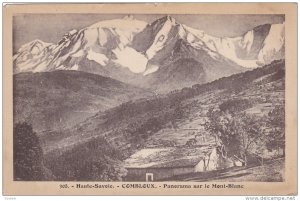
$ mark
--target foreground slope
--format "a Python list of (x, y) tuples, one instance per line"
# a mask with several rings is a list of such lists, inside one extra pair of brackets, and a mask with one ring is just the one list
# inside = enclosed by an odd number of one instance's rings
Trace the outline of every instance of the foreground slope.
[[(197, 137), (198, 132), (203, 133), (207, 139), (206, 143), (214, 143), (210, 141), (209, 134), (202, 125), (207, 120), (207, 111), (211, 108), (220, 107), (225, 104), (238, 108), (239, 112), (244, 112), (262, 117), (268, 118), (267, 114), (276, 107), (284, 107), (285, 73), (285, 65), (284, 61), (276, 61), (269, 65), (249, 71), (228, 77), (222, 78), (207, 84), (197, 85), (153, 98), (127, 102), (114, 108), (98, 113), (70, 129), (51, 133), (51, 135), (44, 135), (41, 139), (43, 143), (43, 147), (47, 160), (47, 165), (58, 179), (66, 179), (70, 180), (83, 179), (88, 179), (103, 180), (103, 174), (107, 180), (119, 180), (124, 173), (121, 162), (140, 149), (150, 147), (187, 146), (188, 141)], [(77, 159), (79, 153), (84, 160), (79, 164), (71, 163)], [(88, 168), (98, 167), (89, 173)], [(71, 175), (66, 174), (71, 171)], [(242, 102), (242, 106), (238, 105)], [(55, 138), (52, 136), (60, 136)]]

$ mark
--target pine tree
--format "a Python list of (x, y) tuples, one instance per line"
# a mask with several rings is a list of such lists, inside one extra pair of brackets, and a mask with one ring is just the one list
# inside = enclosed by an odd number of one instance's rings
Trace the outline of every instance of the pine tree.
[(43, 157), (42, 150), (40, 146), (39, 140), (36, 134), (33, 130), (31, 125), (25, 122), (23, 123), (17, 123), (14, 128), (13, 145), (13, 152), (14, 174), (14, 180), (18, 180), (31, 181), (40, 180), (43, 178), (42, 167), (42, 161)]

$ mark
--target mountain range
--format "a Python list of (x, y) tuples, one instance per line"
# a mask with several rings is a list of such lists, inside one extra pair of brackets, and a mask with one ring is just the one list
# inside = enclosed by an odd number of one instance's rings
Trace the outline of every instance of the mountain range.
[(47, 43), (37, 39), (22, 46), (13, 57), (14, 73), (27, 72), (45, 72), (59, 70), (70, 70), (83, 71), (107, 77), (126, 83), (153, 90), (157, 92), (167, 92), (196, 84), (209, 82), (219, 78), (241, 72), (270, 63), (274, 60), (284, 59), (284, 43), (285, 39), (284, 24), (266, 24), (258, 26), (240, 36), (232, 37), (215, 37), (207, 34), (203, 31), (192, 28), (177, 22), (172, 16), (166, 16), (149, 23), (134, 19), (129, 15), (122, 19), (102, 21), (80, 30), (72, 30), (65, 34), (57, 44)]

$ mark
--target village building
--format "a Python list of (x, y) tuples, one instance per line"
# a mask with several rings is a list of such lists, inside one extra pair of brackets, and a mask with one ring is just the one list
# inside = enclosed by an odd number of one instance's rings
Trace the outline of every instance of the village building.
[(125, 181), (156, 181), (165, 180), (172, 177), (185, 174), (198, 172), (202, 172), (216, 170), (221, 168), (219, 163), (220, 159), (216, 148), (211, 146), (199, 147), (194, 147), (183, 146), (179, 147), (157, 148), (149, 148), (143, 149), (137, 152), (130, 157), (125, 161), (125, 167), (127, 170), (127, 175), (122, 179)]

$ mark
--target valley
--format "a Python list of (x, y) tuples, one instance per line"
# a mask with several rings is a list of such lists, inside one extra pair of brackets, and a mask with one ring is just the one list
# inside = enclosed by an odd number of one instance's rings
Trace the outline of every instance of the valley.
[(92, 116), (98, 112), (114, 107), (125, 102), (143, 97), (150, 97), (155, 93), (105, 77), (80, 71), (51, 71), (53, 72), (29, 73), (22, 73), (14, 75), (14, 121), (19, 122), (26, 121), (32, 124), (36, 131), (61, 130), (73, 126), (87, 118)]

